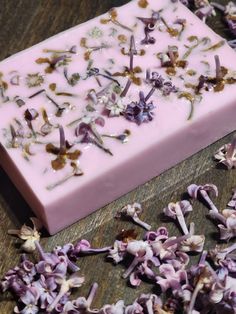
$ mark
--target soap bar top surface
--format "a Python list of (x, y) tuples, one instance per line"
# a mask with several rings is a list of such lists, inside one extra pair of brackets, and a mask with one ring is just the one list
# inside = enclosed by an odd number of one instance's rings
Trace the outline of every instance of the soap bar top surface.
[(227, 44), (180, 3), (158, 0), (135, 0), (122, 7), (114, 9), (99, 17), (59, 34), (33, 47), (0, 62), (0, 142), (30, 187), (43, 205), (64, 197), (81, 186), (86, 187), (90, 182), (148, 150), (155, 143), (167, 143), (168, 137), (188, 127), (196, 121), (211, 114), (235, 100), (236, 86), (236, 72), (235, 53)]

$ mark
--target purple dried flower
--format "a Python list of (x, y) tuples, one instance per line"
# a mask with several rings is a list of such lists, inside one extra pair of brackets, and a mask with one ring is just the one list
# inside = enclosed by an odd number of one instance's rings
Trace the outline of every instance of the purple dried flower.
[(47, 308), (47, 311), (50, 312), (53, 310), (60, 301), (63, 296), (71, 289), (76, 287), (80, 287), (84, 281), (84, 277), (80, 277), (76, 274), (73, 274), (70, 278), (66, 280), (65, 278), (61, 277), (57, 277), (55, 280), (56, 283), (60, 285), (60, 290), (58, 294), (53, 301)]
[(167, 207), (163, 209), (164, 214), (167, 216), (172, 218), (173, 219), (177, 219), (182, 231), (185, 235), (189, 233), (184, 217), (185, 214), (191, 211), (192, 211), (192, 207), (189, 201), (185, 200), (175, 203), (169, 203)]
[(214, 158), (220, 163), (224, 165), (229, 169), (236, 167), (236, 138), (234, 138), (231, 143), (225, 144), (224, 146), (220, 147), (218, 151), (215, 153)]
[(142, 227), (147, 230), (151, 230), (151, 226), (140, 219), (139, 216), (143, 211), (141, 204), (137, 203), (133, 203), (135, 204), (129, 204), (118, 210), (115, 217), (118, 218), (124, 217), (128, 217), (130, 218), (136, 223)]
[(219, 212), (211, 211), (209, 213), (210, 217), (214, 219), (218, 220), (222, 223), (218, 225), (218, 226), (220, 230), (220, 239), (223, 240), (228, 240), (232, 238), (236, 237), (236, 210), (228, 209), (224, 209), (221, 215)]
[(195, 5), (198, 9), (194, 12), (196, 16), (197, 16), (202, 20), (205, 22), (208, 17), (215, 16), (216, 14), (216, 13), (213, 6), (210, 4), (209, 4), (208, 0), (202, 0), (198, 1), (195, 1), (196, 4)]
[(162, 264), (159, 268), (160, 276), (157, 276), (156, 279), (157, 284), (160, 285), (161, 288), (164, 293), (167, 289), (177, 290), (181, 289), (181, 285), (184, 281), (186, 284), (187, 280), (187, 275), (186, 271), (181, 269), (182, 270), (175, 271), (174, 267), (172, 265), (168, 264)]
[(167, 240), (168, 238), (168, 231), (166, 227), (162, 227), (158, 228), (156, 232), (152, 231), (147, 232), (145, 236), (145, 239), (149, 241), (150, 242), (162, 240)]
[(109, 253), (107, 257), (113, 260), (114, 263), (117, 264), (123, 260), (126, 253), (127, 243), (125, 243), (121, 241), (116, 240), (114, 243), (113, 247), (109, 250)]
[(134, 301), (141, 305), (143, 309), (143, 313), (151, 314), (155, 313), (160, 314), (165, 314), (165, 312), (158, 312), (160, 307), (162, 307), (162, 302), (160, 298), (157, 295), (153, 294), (142, 294)]
[(37, 305), (38, 300), (40, 296), (38, 289), (34, 288), (36, 287), (30, 286), (32, 287), (27, 287), (25, 293), (20, 297), (20, 301), (26, 306), (21, 310), (20, 311), (17, 305), (14, 309), (15, 314), (16, 313), (27, 314), (34, 314), (38, 313), (39, 309)]
[(111, 246), (102, 248), (91, 248), (91, 244), (87, 240), (83, 239), (79, 241), (78, 241), (74, 246), (73, 250), (70, 252), (69, 256), (78, 258), (78, 256), (82, 255), (95, 254), (107, 252), (111, 249)]
[(123, 275), (123, 278), (127, 278), (133, 271), (135, 267), (139, 264), (152, 258), (153, 256), (153, 252), (149, 243), (145, 241), (139, 240), (132, 240), (134, 241), (129, 241), (127, 245), (126, 252), (134, 256), (134, 258), (132, 262)]
[(138, 17), (139, 20), (142, 21), (145, 26), (144, 29), (145, 37), (141, 42), (141, 44), (147, 45), (150, 44), (155, 44), (156, 40), (155, 38), (150, 36), (150, 33), (154, 31), (155, 30), (157, 21), (160, 19), (160, 15), (159, 12), (153, 12), (151, 18), (148, 18)]
[(147, 103), (148, 99), (151, 96), (147, 95), (146, 99), (142, 91), (139, 94), (139, 102), (131, 102), (131, 103), (127, 105), (126, 109), (124, 111), (124, 117), (128, 120), (134, 122), (139, 125), (152, 121), (154, 116), (153, 110), (155, 107), (152, 102)]
[(78, 136), (82, 136), (81, 140), (78, 142), (81, 143), (92, 144), (96, 146), (105, 152), (112, 156), (113, 156), (112, 152), (107, 148), (104, 145), (102, 137), (96, 128), (96, 121), (92, 121), (88, 123), (82, 122), (81, 122), (78, 127), (76, 127), (75, 131), (75, 135)]
[(109, 305), (105, 305), (97, 312), (100, 314), (123, 314), (124, 312), (125, 307), (124, 302), (123, 300), (119, 300), (116, 304)]
[(230, 246), (225, 248), (219, 248), (217, 245), (214, 249), (210, 249), (209, 252), (209, 253), (211, 260), (213, 260), (216, 266), (218, 266), (222, 264), (222, 262), (226, 260), (228, 255), (232, 252), (236, 250), (236, 243), (235, 243)]
[(154, 88), (158, 89), (162, 92), (163, 96), (168, 96), (172, 93), (174, 93), (178, 92), (178, 90), (173, 84), (171, 81), (165, 81), (165, 79), (157, 72), (152, 72), (150, 76), (150, 70), (147, 70), (146, 77), (146, 79), (147, 83), (151, 84)]
[(124, 313), (127, 314), (143, 314), (143, 308), (140, 304), (135, 301), (134, 302), (134, 303), (130, 305), (126, 306), (125, 311)]
[(96, 294), (96, 292), (98, 288), (98, 284), (96, 283), (94, 283), (91, 288), (89, 294), (87, 298), (83, 297), (80, 297), (73, 301), (69, 301), (65, 304), (63, 309), (63, 313), (67, 313), (80, 314), (81, 312), (84, 313), (84, 312), (87, 313), (93, 312), (90, 308), (94, 298)]
[(195, 235), (194, 232), (195, 227), (193, 221), (190, 225), (190, 230), (189, 232), (191, 236), (187, 239), (182, 242), (181, 245), (180, 250), (183, 252), (202, 252), (204, 248), (205, 240), (205, 236), (203, 235)]
[(208, 204), (209, 208), (213, 211), (218, 212), (218, 210), (214, 204), (211, 200), (209, 196), (210, 193), (214, 195), (216, 198), (218, 195), (218, 191), (217, 187), (213, 184), (206, 184), (202, 186), (202, 185), (191, 184), (187, 189), (188, 193), (192, 199), (198, 199), (199, 196)]
[(39, 293), (40, 296), (39, 297), (41, 309), (45, 309), (49, 306), (48, 305), (52, 303), (56, 296), (56, 294), (55, 290), (57, 289), (57, 285), (54, 278), (52, 277), (46, 278), (42, 275), (40, 275), (40, 279), (32, 283), (32, 286), (36, 288)]

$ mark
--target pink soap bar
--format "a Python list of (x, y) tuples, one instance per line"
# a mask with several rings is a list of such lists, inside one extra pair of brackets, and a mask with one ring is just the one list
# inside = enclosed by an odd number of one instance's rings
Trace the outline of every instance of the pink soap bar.
[(0, 149), (0, 163), (35, 213), (42, 221), (52, 235), (167, 169), (235, 129), (236, 103), (236, 54), (226, 43), (180, 3), (153, 0), (141, 1), (134, 0), (124, 6), (57, 35), (33, 47), (8, 58), (0, 63)]

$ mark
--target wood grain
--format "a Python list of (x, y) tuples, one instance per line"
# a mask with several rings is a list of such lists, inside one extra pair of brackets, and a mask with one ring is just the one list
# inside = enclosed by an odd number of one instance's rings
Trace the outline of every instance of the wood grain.
[[(154, 230), (161, 225), (167, 225), (172, 235), (180, 233), (172, 223), (163, 222), (160, 214), (163, 207), (171, 201), (176, 201), (182, 198), (188, 184), (193, 183), (215, 183), (219, 188), (220, 196), (216, 201), (217, 206), (223, 210), (230, 198), (232, 189), (236, 186), (235, 170), (229, 171), (216, 168), (212, 158), (213, 153), (217, 148), (231, 139), (233, 135), (230, 135), (205, 149), (161, 175), (103, 208), (86, 218), (54, 236), (50, 238), (45, 231), (43, 235), (42, 244), (46, 250), (50, 250), (57, 245), (61, 245), (68, 242), (74, 242), (82, 237), (91, 241), (94, 247), (100, 247), (112, 244), (117, 234), (123, 229), (134, 228), (131, 223), (112, 219), (115, 212), (124, 205), (136, 201), (142, 203), (145, 209), (144, 220), (151, 224)], [(112, 7), (121, 5), (129, 1), (126, 0), (0, 0), (0, 41), (1, 45), (0, 60), (41, 41), (55, 34), (96, 16), (108, 10)], [(115, 266), (107, 262), (104, 255), (81, 258), (78, 263), (81, 268), (81, 272), (86, 278), (86, 283), (77, 293), (81, 295), (86, 295), (91, 284), (96, 280), (99, 284), (99, 290), (94, 306), (100, 306), (105, 303), (112, 303), (121, 298), (128, 302), (132, 301), (142, 292), (150, 292), (153, 288), (148, 282), (133, 290), (121, 276), (124, 270), (124, 265)], [(0, 277), (7, 270), (18, 263), (21, 241), (6, 234), (8, 229), (18, 227), (23, 223), (27, 221), (32, 212), (1, 168), (0, 170)], [(206, 218), (207, 210), (200, 202), (195, 202), (193, 212), (187, 220), (196, 222), (196, 229), (199, 234), (204, 233), (208, 239), (206, 245), (208, 247), (216, 242), (216, 227)], [(5, 314), (12, 313), (14, 305), (11, 295), (0, 296), (0, 313)], [(215, 30), (227, 38), (231, 38), (223, 23), (219, 14), (211, 23)], [(140, 237), (144, 236), (144, 231), (135, 226)], [(219, 2), (223, 4), (228, 1), (224, 0)]]

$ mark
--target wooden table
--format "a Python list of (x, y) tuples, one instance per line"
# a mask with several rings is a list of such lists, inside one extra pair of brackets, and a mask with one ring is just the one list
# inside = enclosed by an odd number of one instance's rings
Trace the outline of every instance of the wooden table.
[[(223, 210), (231, 196), (232, 188), (236, 187), (236, 181), (235, 170), (229, 171), (217, 168), (211, 157), (216, 149), (231, 139), (232, 134), (221, 140), (188, 159), (161, 175), (103, 208), (86, 218), (54, 236), (50, 238), (45, 232), (41, 241), (45, 250), (50, 250), (55, 246), (70, 242), (74, 242), (78, 239), (83, 238), (89, 239), (94, 247), (100, 247), (112, 244), (117, 234), (123, 229), (136, 228), (140, 238), (145, 234), (142, 229), (128, 222), (113, 219), (115, 211), (124, 205), (135, 201), (141, 202), (145, 210), (144, 219), (151, 224), (154, 230), (159, 226), (165, 224), (169, 229), (171, 234), (179, 234), (173, 223), (163, 223), (160, 214), (163, 208), (171, 201), (176, 201), (184, 197), (187, 185), (194, 182), (203, 184), (208, 183), (215, 183), (219, 188), (220, 195), (216, 201), (217, 206)], [(19, 51), (29, 47), (59, 32), (99, 15), (114, 6), (125, 4), (129, 0), (0, 0), (0, 60)], [(153, 291), (153, 286), (149, 284), (143, 284), (137, 289), (130, 288), (125, 280), (121, 276), (125, 268), (123, 264), (114, 266), (106, 260), (104, 255), (81, 258), (78, 263), (81, 268), (81, 272), (86, 278), (86, 284), (78, 291), (78, 295), (86, 295), (91, 284), (95, 281), (100, 285), (94, 306), (100, 306), (106, 303), (112, 303), (122, 298), (128, 303), (134, 300), (140, 293)], [(7, 235), (7, 229), (19, 227), (33, 215), (30, 209), (2, 169), (0, 169), (0, 277), (11, 267), (15, 266), (18, 262), (19, 258), (21, 240)], [(217, 235), (217, 230), (213, 223), (206, 218), (207, 208), (195, 201), (193, 213), (188, 217), (188, 221), (195, 221), (197, 233), (206, 235), (207, 239), (206, 247), (216, 243)], [(13, 313), (14, 302), (10, 294), (0, 295), (0, 313), (5, 314)], [(211, 23), (216, 31), (229, 39), (229, 32), (225, 29), (219, 14)], [(225, 5), (227, 0), (217, 1)]]

